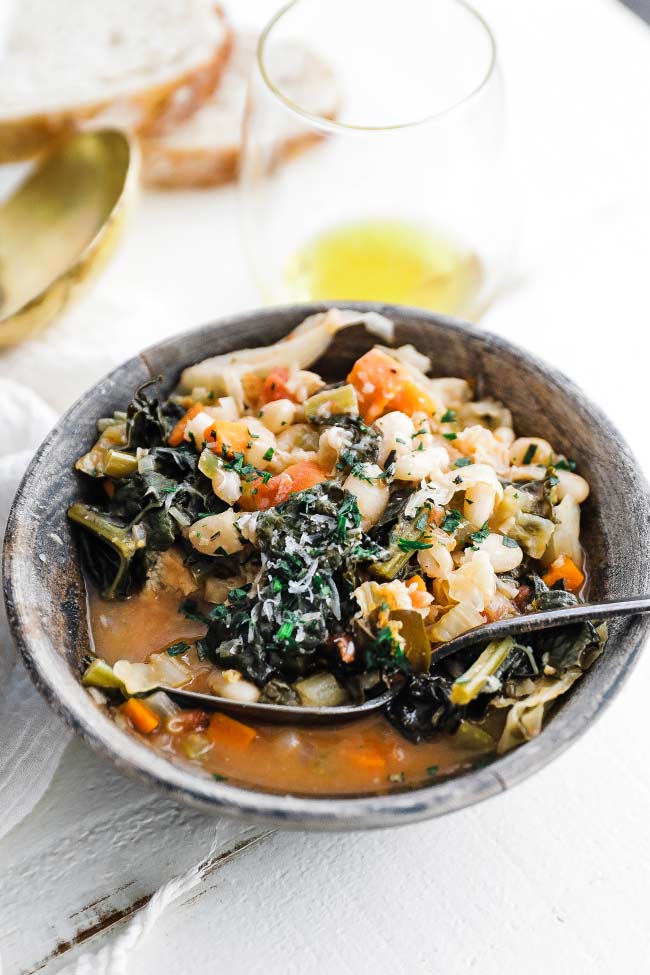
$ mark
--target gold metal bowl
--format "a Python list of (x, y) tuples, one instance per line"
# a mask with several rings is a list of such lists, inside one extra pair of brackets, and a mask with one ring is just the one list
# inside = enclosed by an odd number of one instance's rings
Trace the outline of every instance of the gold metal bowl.
[(136, 188), (139, 163), (138, 153), (126, 134), (117, 129), (77, 132), (59, 141), (37, 161), (36, 166), (8, 199), (0, 205), (0, 347), (11, 346), (37, 334), (57, 316), (77, 294), (81, 287), (104, 266), (119, 238)]

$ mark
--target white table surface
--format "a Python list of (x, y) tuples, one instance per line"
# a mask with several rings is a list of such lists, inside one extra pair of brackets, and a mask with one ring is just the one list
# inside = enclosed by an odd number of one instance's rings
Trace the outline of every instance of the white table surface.
[[(218, 832), (218, 851), (206, 882), (169, 911), (129, 961), (129, 973), (167, 975), (196, 971), (276, 975), (374, 972), (378, 975), (529, 973), (642, 973), (650, 970), (650, 870), (650, 787), (647, 703), (650, 655), (646, 653), (624, 690), (589, 734), (547, 769), (503, 796), (446, 818), (389, 832), (357, 834), (267, 834), (249, 824), (213, 820), (177, 805), (127, 779), (74, 740), (49, 790), (34, 812), (0, 843), (0, 948), (5, 974), (60, 971), (84, 950), (97, 950), (159, 885), (201, 858)], [(521, 175), (527, 191), (527, 221), (519, 252), (518, 283), (487, 313), (483, 324), (528, 346), (577, 380), (623, 430), (646, 471), (650, 472), (647, 408), (650, 312), (650, 29), (613, 0), (486, 0), (479, 5), (496, 29), (515, 122)], [(57, 409), (127, 353), (176, 330), (258, 303), (238, 242), (236, 193), (228, 191), (145, 195), (115, 261), (85, 300), (30, 349), (29, 359), (12, 352), (0, 359), (0, 371), (24, 380), (38, 374), (40, 391)], [(266, 0), (248, 0), (243, 19), (259, 25), (275, 5)], [(81, 355), (70, 352), (70, 338), (91, 330), (97, 341)], [(47, 373), (54, 356), (68, 378), (65, 395)]]

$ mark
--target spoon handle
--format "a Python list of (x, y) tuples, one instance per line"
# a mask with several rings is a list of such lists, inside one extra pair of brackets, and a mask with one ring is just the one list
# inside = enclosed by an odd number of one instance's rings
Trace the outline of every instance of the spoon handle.
[(479, 642), (488, 642), (494, 640), (567, 625), (585, 620), (603, 620), (615, 617), (622, 617), (650, 613), (650, 595), (623, 599), (607, 600), (602, 602), (582, 604), (575, 606), (524, 614), (499, 620), (476, 627), (433, 650), (433, 658), (435, 662)]

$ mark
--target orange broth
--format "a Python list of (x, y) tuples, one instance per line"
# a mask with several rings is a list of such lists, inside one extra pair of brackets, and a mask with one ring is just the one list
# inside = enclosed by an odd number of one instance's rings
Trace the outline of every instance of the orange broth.
[[(485, 754), (462, 747), (450, 736), (441, 735), (430, 741), (417, 744), (408, 741), (380, 714), (356, 722), (317, 729), (289, 725), (255, 725), (256, 737), (245, 747), (214, 741), (200, 757), (188, 757), (188, 736), (184, 733), (170, 733), (163, 725), (151, 734), (140, 735), (118, 708), (116, 712), (122, 725), (168, 757), (239, 784), (274, 792), (313, 795), (345, 795), (371, 793), (430, 783), (433, 778), (457, 774), (475, 765)], [(89, 615), (95, 653), (111, 664), (120, 659), (143, 661), (151, 653), (179, 640), (192, 641), (205, 634), (205, 626), (187, 619), (177, 611), (182, 595), (175, 589), (153, 590), (148, 587), (126, 601), (107, 602), (93, 592), (89, 602)], [(212, 665), (199, 663), (195, 650), (191, 649), (181, 657), (197, 674), (187, 688), (207, 691), (205, 680)]]

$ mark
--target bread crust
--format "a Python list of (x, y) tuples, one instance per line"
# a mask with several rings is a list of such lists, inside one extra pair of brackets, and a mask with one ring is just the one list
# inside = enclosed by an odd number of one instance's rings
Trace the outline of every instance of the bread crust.
[(161, 136), (196, 112), (213, 93), (218, 84), (231, 52), (233, 40), (232, 31), (222, 14), (217, 11), (224, 23), (225, 35), (210, 59), (184, 72), (171, 81), (149, 87), (118, 99), (106, 99), (89, 105), (0, 121), (0, 163), (17, 161), (31, 157), (44, 149), (55, 138), (88, 125), (116, 123), (139, 136)]

